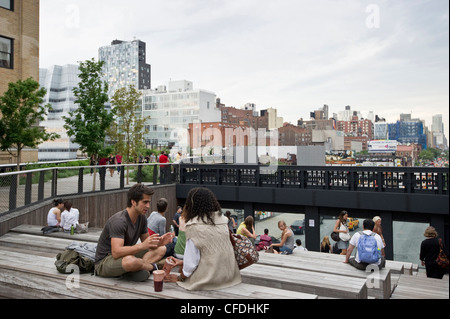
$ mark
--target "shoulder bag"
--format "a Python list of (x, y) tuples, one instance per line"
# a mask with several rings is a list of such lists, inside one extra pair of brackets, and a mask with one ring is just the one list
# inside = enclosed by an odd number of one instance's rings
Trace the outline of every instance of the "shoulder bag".
[[(343, 241), (349, 241), (351, 237), (348, 232), (342, 233), (344, 232), (339, 232), (339, 238)], [(341, 230), (348, 231), (348, 227), (345, 225), (341, 223), (341, 225), (339, 229)]]
[(436, 262), (439, 268), (443, 269), (447, 269), (449, 266), (449, 260), (443, 249), (442, 239), (440, 237), (439, 239), (440, 250), (436, 261)]
[(253, 264), (258, 262), (259, 258), (258, 252), (255, 248), (251, 241), (245, 236), (235, 234), (230, 231), (229, 234), (231, 243), (233, 247), (236, 260), (238, 264), (240, 270), (241, 270)]

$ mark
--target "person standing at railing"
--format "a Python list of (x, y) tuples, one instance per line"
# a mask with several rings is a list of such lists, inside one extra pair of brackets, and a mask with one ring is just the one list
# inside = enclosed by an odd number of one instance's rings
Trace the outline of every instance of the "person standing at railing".
[[(112, 154), (110, 154), (108, 160), (108, 164), (110, 165), (115, 165), (116, 163), (116, 157)], [(113, 177), (115, 169), (115, 167), (114, 166), (110, 166), (109, 168), (111, 177)]]
[[(170, 166), (166, 165), (160, 165), (160, 180), (161, 184), (165, 184), (168, 183), (169, 179), (169, 174)], [(160, 156), (159, 159), (159, 163), (163, 164), (168, 163), (169, 163), (169, 159), (165, 153), (165, 151), (162, 151)]]
[(117, 167), (117, 171), (119, 175), (120, 173), (120, 168), (121, 170), (120, 166), (122, 163), (123, 158), (120, 152), (116, 154), (116, 162), (118, 166)]

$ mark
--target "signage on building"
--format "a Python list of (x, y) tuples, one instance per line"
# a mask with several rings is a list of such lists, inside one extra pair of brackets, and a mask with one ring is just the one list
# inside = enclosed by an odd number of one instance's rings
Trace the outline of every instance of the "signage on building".
[(395, 153), (397, 150), (397, 146), (398, 142), (395, 140), (375, 140), (373, 141), (369, 141), (368, 146), (369, 153)]

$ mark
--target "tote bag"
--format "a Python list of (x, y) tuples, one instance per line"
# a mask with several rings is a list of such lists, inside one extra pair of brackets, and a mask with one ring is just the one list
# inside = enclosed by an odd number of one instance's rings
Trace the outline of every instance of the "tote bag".
[[(349, 241), (351, 237), (348, 232), (342, 233), (344, 232), (339, 232), (339, 238), (343, 241)], [(345, 225), (341, 223), (340, 228), (340, 230), (347, 231), (348, 231), (348, 227)]]

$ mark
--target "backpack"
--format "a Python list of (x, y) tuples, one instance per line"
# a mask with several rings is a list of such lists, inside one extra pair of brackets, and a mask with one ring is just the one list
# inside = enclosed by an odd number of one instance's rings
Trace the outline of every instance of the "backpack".
[(79, 274), (88, 273), (93, 273), (95, 264), (92, 260), (80, 254), (74, 250), (66, 249), (64, 252), (60, 253), (56, 256), (55, 266), (58, 271), (63, 274), (69, 274), (73, 272), (66, 269), (69, 265), (76, 265), (81, 273)]
[(358, 251), (358, 255), (361, 262), (370, 264), (378, 262), (379, 256), (377, 242), (375, 238), (376, 233), (373, 232), (369, 235), (368, 235), (361, 231), (360, 236), (357, 247)]

